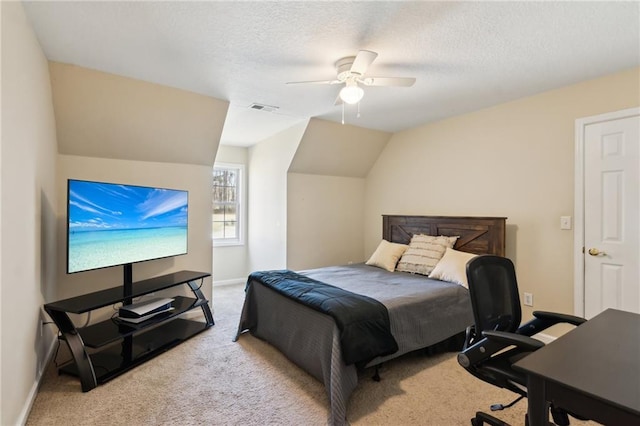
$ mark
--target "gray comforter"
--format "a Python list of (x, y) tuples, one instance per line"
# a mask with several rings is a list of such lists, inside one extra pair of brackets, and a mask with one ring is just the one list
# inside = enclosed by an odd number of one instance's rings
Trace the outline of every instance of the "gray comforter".
[[(358, 367), (362, 367), (376, 357), (389, 355), (394, 353), (399, 349), (391, 332), (388, 312), (386, 307), (375, 299), (334, 286), (322, 282), (290, 270), (256, 271), (250, 274), (249, 281), (256, 281), (293, 300), (320, 312), (331, 316), (340, 330), (340, 341), (343, 359), (347, 365), (354, 364)], [(243, 324), (242, 328), (253, 329), (256, 324)]]
[[(362, 264), (322, 268), (299, 272), (312, 278), (380, 301), (388, 310), (392, 333), (400, 349), (392, 355), (376, 358), (367, 365), (372, 366), (417, 349), (421, 349), (444, 340), (462, 331), (474, 321), (467, 289), (456, 284), (429, 279), (424, 276), (397, 272), (392, 273), (382, 269)], [(329, 424), (336, 425), (346, 424), (347, 401), (357, 384), (358, 374), (355, 366), (345, 364), (341, 356), (339, 330), (331, 317), (293, 301), (254, 281), (247, 282), (245, 301), (237, 335), (247, 330), (245, 324), (254, 324), (250, 330), (253, 335), (268, 342), (277, 348), (293, 362), (324, 383), (330, 402)]]

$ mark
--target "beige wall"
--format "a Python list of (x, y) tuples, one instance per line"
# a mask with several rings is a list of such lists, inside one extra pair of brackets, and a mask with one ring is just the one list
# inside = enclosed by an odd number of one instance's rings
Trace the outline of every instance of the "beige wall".
[(248, 148), (239, 146), (219, 145), (216, 157), (214, 162), (234, 163), (239, 164), (245, 164), (246, 166), (248, 155)]
[[(398, 133), (393, 136), (367, 178), (365, 202), (365, 251), (372, 252), (381, 237), (381, 214), (462, 215), (507, 216), (507, 254), (516, 264), (520, 290), (534, 293), (534, 309), (573, 313), (573, 231), (559, 230), (560, 215), (574, 216), (574, 125), (577, 118), (623, 109), (640, 105), (640, 68), (623, 72), (544, 93)], [(531, 309), (524, 307), (524, 318), (531, 316)]]
[[(122, 284), (122, 268), (112, 268), (69, 275), (65, 273), (65, 261), (66, 179), (71, 178), (189, 190), (189, 253), (184, 256), (135, 264), (133, 268), (134, 281), (182, 269), (212, 272), (211, 223), (211, 172), (229, 102), (181, 90), (65, 64), (53, 62), (49, 64), (60, 154), (58, 167), (57, 194), (61, 203), (58, 212), (58, 283), (56, 299), (64, 298)], [(211, 280), (207, 279), (203, 292), (211, 299)]]
[(51, 62), (50, 69), (57, 126), (59, 153), (92, 157), (204, 165), (213, 165), (228, 107), (228, 102), (186, 91), (61, 63)]
[(359, 178), (288, 173), (287, 214), (287, 268), (296, 270), (360, 262), (364, 261), (364, 239), (362, 222), (363, 216), (365, 179)]
[(313, 118), (309, 122), (290, 166), (288, 175), (287, 206), (287, 267), (291, 269), (305, 269), (354, 262), (362, 262), (364, 258), (363, 222), (364, 206), (364, 179), (391, 137), (390, 133), (362, 128)]
[(245, 281), (249, 271), (247, 265), (248, 261), (247, 236), (247, 185), (249, 170), (247, 163), (248, 153), (248, 149), (244, 147), (229, 146), (219, 145), (218, 152), (216, 158), (216, 162), (239, 164), (245, 165), (241, 204), (244, 206), (244, 214), (241, 219), (244, 232), (242, 245), (224, 246), (215, 246), (213, 249), (213, 277), (214, 285), (222, 285), (236, 283)]
[(248, 196), (248, 252), (249, 258), (248, 267), (249, 271), (273, 269), (285, 269), (287, 260), (287, 172), (307, 124), (305, 121), (268, 138), (249, 149), (248, 162), (250, 170), (248, 184), (249, 191)]
[(47, 61), (27, 20), (21, 2), (1, 2), (2, 76), (2, 126), (1, 189), (1, 227), (2, 231), (0, 281), (1, 388), (0, 425), (20, 424), (25, 421), (49, 352), (55, 339), (52, 326), (47, 326), (41, 334), (41, 306), (53, 296), (55, 290), (56, 220), (55, 160), (57, 152), (54, 115)]

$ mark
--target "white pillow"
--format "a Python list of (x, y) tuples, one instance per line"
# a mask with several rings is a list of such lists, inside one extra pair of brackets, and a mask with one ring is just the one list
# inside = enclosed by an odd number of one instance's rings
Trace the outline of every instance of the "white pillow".
[(408, 249), (404, 252), (396, 269), (398, 271), (429, 275), (435, 266), (445, 253), (445, 249), (453, 247), (458, 237), (436, 236), (417, 234), (412, 237)]
[(428, 277), (431, 278), (456, 283), (468, 288), (468, 285), (466, 273), (466, 263), (478, 255), (469, 253), (458, 251), (451, 248), (447, 248), (443, 257), (437, 264)]
[(393, 272), (399, 259), (408, 247), (407, 245), (389, 242), (383, 239), (373, 254), (366, 262), (367, 265), (379, 267), (388, 271)]

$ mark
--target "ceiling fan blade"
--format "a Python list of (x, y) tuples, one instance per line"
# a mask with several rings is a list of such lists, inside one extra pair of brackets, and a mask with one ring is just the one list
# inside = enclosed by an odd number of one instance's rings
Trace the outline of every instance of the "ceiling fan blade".
[(319, 80), (317, 81), (303, 81), (287, 82), (284, 84), (328, 84), (330, 85), (342, 83), (338, 80)]
[(375, 52), (364, 50), (360, 50), (356, 56), (350, 70), (352, 73), (356, 73), (360, 75), (364, 75), (366, 71), (371, 64), (376, 58), (379, 55)]
[(413, 85), (416, 80), (415, 78), (401, 77), (368, 77), (360, 80), (364, 85), (371, 86), (398, 86), (409, 87)]

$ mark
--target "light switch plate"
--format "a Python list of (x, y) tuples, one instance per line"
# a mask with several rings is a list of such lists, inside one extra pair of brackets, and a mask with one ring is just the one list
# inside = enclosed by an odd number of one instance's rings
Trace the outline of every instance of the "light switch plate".
[(560, 219), (560, 229), (565, 230), (571, 230), (572, 228), (572, 217), (570, 216), (561, 216)]
[(533, 295), (532, 293), (524, 292), (523, 296), (523, 303), (524, 305), (532, 307), (533, 305)]

